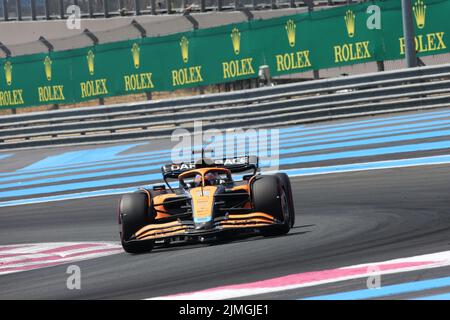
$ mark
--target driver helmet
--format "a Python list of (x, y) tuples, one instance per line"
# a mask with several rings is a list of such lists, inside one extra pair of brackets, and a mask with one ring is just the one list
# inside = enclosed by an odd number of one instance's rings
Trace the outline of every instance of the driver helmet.
[(194, 183), (195, 187), (198, 187), (202, 185), (202, 176), (199, 174), (197, 174), (194, 179)]
[(218, 179), (218, 173), (216, 172), (209, 172), (205, 174), (205, 186), (208, 185), (215, 185)]

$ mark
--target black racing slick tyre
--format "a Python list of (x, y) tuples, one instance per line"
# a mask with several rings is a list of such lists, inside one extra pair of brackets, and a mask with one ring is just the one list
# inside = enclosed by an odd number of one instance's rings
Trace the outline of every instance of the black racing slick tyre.
[(255, 211), (263, 212), (272, 215), (281, 222), (281, 224), (261, 229), (262, 236), (275, 236), (287, 234), (291, 227), (289, 204), (288, 195), (286, 191), (283, 187), (283, 184), (279, 177), (275, 175), (268, 175), (266, 176), (260, 176), (256, 177), (251, 186), (252, 198), (253, 204)]
[(148, 212), (148, 195), (143, 192), (134, 192), (136, 193), (126, 194), (121, 197), (119, 204), (119, 219), (121, 243), (124, 250), (129, 253), (139, 253), (148, 252), (153, 249), (154, 241), (150, 240), (140, 241), (138, 240), (130, 241), (130, 238), (141, 228), (151, 222)]
[(294, 226), (295, 222), (295, 214), (294, 203), (293, 198), (291, 185), (289, 176), (285, 173), (277, 173), (276, 176), (278, 176), (288, 197), (289, 204), (290, 216), (291, 228)]

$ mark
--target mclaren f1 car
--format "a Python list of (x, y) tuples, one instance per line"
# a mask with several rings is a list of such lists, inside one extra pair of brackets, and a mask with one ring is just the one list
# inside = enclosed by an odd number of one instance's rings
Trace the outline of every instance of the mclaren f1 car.
[[(254, 156), (248, 156), (224, 159), (206, 159), (202, 157), (200, 161), (189, 163), (162, 165), (162, 174), (165, 184), (140, 189), (136, 192), (123, 195), (119, 203), (119, 225), (121, 242), (125, 252), (138, 253), (150, 251), (159, 244), (168, 245), (173, 242), (186, 241), (201, 241), (219, 239), (223, 236), (229, 236), (244, 231), (265, 236), (274, 236), (287, 234), (294, 223), (295, 215), (290, 181), (288, 176), (284, 173), (265, 175), (259, 173), (258, 158)], [(239, 181), (233, 180), (233, 174), (243, 174)]]

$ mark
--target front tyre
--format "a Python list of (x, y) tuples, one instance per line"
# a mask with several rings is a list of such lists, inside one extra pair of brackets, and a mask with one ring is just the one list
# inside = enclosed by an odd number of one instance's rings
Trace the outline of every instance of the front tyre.
[(130, 241), (130, 238), (142, 227), (149, 224), (151, 221), (148, 210), (148, 195), (143, 192), (134, 192), (136, 193), (126, 194), (121, 197), (119, 204), (119, 219), (121, 243), (124, 250), (129, 253), (139, 253), (148, 252), (153, 249), (154, 241), (152, 240), (138, 241), (140, 240)]
[(293, 198), (291, 185), (289, 177), (286, 173), (277, 173), (276, 175), (280, 180), (283, 186), (283, 188), (287, 194), (289, 203), (290, 216), (291, 228), (294, 226), (295, 222), (295, 214), (294, 203)]
[(260, 176), (256, 177), (251, 186), (252, 198), (253, 204), (255, 211), (267, 213), (272, 215), (281, 222), (281, 224), (274, 226), (263, 228), (261, 232), (263, 236), (275, 236), (287, 234), (291, 227), (291, 213), (289, 207), (289, 197), (279, 177), (275, 175), (268, 175), (266, 176)]

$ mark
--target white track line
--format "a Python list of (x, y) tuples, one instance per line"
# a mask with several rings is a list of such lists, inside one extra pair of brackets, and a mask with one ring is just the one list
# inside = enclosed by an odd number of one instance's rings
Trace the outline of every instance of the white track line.
[(227, 299), (264, 294), (308, 287), (371, 276), (397, 273), (434, 268), (448, 266), (450, 265), (450, 251), (442, 252), (411, 257), (391, 260), (381, 262), (356, 265), (335, 269), (317, 271), (294, 274), (260, 281), (234, 285), (228, 285), (204, 290), (159, 297), (149, 298), (152, 300), (212, 300)]
[(12, 245), (0, 246), (0, 275), (43, 268), (62, 264), (105, 256), (119, 253), (124, 251), (119, 243), (107, 242), (60, 242), (58, 243), (43, 243), (16, 245)]

